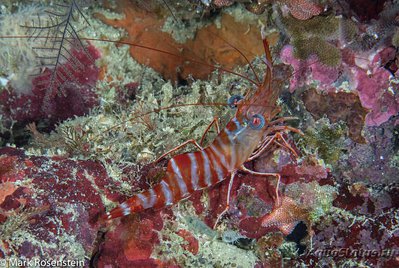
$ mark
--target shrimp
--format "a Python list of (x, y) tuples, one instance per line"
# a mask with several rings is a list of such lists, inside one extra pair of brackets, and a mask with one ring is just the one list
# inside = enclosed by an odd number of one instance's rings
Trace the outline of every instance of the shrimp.
[[(271, 84), (272, 76), (272, 60), (268, 42), (264, 37), (263, 41), (266, 57), (266, 73), (262, 83), (256, 83), (257, 89), (253, 94), (248, 93), (245, 97), (237, 96), (230, 97), (229, 106), (236, 109), (235, 116), (228, 122), (224, 129), (219, 130), (217, 117), (208, 126), (199, 144), (193, 139), (187, 141), (159, 157), (156, 161), (188, 144), (194, 144), (199, 151), (176, 155), (169, 160), (165, 176), (153, 187), (143, 192), (135, 194), (129, 199), (104, 215), (103, 219), (108, 220), (143, 211), (150, 208), (157, 209), (172, 205), (189, 197), (193, 192), (214, 186), (230, 177), (230, 180), (225, 210), (221, 213), (216, 221), (215, 226), (223, 215), (228, 211), (230, 194), (234, 178), (239, 170), (261, 176), (273, 176), (277, 178), (276, 195), (276, 203), (279, 204), (278, 189), (281, 175), (274, 173), (261, 173), (250, 170), (244, 166), (245, 162), (253, 160), (260, 155), (274, 142), (287, 148), (294, 154), (296, 153), (284, 139), (280, 132), (290, 130), (301, 134), (300, 130), (287, 126), (278, 125), (292, 117), (274, 119), (281, 109), (276, 105), (280, 90), (272, 88)], [(201, 146), (205, 135), (212, 125), (216, 127), (218, 135), (206, 148)]]

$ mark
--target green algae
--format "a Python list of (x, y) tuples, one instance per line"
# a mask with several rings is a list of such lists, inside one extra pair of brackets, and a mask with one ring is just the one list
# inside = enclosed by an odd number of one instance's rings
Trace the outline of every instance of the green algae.
[(399, 169), (399, 153), (396, 154), (392, 157), (390, 161), (390, 165), (391, 167)]
[(287, 195), (291, 197), (295, 200), (302, 200), (302, 205), (309, 210), (309, 219), (312, 224), (318, 223), (322, 217), (331, 214), (333, 207), (333, 201), (336, 197), (338, 193), (336, 188), (330, 185), (326, 185), (320, 186), (318, 182), (312, 181), (313, 182), (305, 183), (299, 182), (288, 185), (286, 191)]
[(211, 239), (215, 238), (217, 236), (217, 232), (216, 231), (212, 229), (201, 220), (193, 214), (194, 215), (189, 215), (185, 216), (185, 221), (188, 228), (188, 229), (193, 231), (198, 234), (203, 234), (207, 236)]
[[(239, 267), (248, 268), (253, 267), (258, 260), (258, 258), (253, 251), (239, 248), (237, 246), (226, 243), (220, 238), (219, 232), (208, 227), (199, 217), (195, 216), (195, 210), (190, 200), (181, 202), (172, 208), (177, 219), (165, 219), (163, 228), (159, 233), (159, 237), (161, 241), (155, 248), (151, 257), (166, 261), (171, 260), (175, 260), (181, 265), (185, 267)], [(198, 252), (194, 254), (183, 247), (189, 243), (177, 234), (178, 230), (186, 230), (191, 233), (193, 237), (197, 240), (199, 245)], [(223, 230), (223, 227), (218, 228)]]
[(346, 129), (345, 125), (341, 123), (329, 124), (327, 119), (322, 119), (317, 121), (315, 127), (308, 127), (304, 132), (305, 136), (300, 140), (300, 146), (304, 152), (311, 154), (317, 154), (318, 157), (324, 160), (325, 163), (329, 165), (334, 166), (340, 158), (342, 154), (344, 149), (343, 140), (346, 133)]
[(286, 30), (291, 37), (294, 48), (294, 54), (298, 59), (306, 60), (310, 55), (315, 54), (321, 62), (329, 66), (338, 66), (341, 62), (341, 54), (338, 48), (327, 41), (338, 38), (338, 35), (340, 23), (340, 19), (332, 15), (327, 16), (317, 16), (307, 20), (299, 20), (292, 17), (282, 17), (281, 21), (284, 25)]

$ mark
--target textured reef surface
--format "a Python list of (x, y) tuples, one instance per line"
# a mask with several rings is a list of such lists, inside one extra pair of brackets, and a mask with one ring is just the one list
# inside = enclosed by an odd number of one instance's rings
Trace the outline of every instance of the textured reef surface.
[[(31, 265), (31, 261), (58, 262), (57, 266), (73, 266), (66, 261), (76, 261), (80, 266), (91, 267), (399, 267), (399, 1), (343, 0), (228, 0), (134, 1), (130, 0), (78, 1), (4, 1), (0, 5), (0, 267), (29, 266), (48, 266), (48, 263)], [(223, 128), (236, 112), (228, 104), (228, 98), (257, 90), (254, 81), (262, 80), (267, 68), (261, 32), (271, 46), (273, 86), (282, 90), (276, 104), (282, 109), (278, 117), (295, 117), (281, 123), (278, 137), (258, 156), (245, 164), (246, 168), (259, 172), (279, 174), (281, 178), (278, 184), (275, 176), (264, 177), (239, 171), (230, 186), (228, 178), (204, 190), (195, 192), (187, 199), (162, 209), (153, 209), (109, 221), (103, 219), (104, 214), (136, 193), (152, 188), (163, 178), (170, 155), (155, 163), (162, 154), (190, 139), (200, 140), (209, 123), (216, 117)], [(204, 145), (212, 142), (218, 134), (211, 127), (204, 140)], [(197, 150), (189, 145), (173, 154)], [(231, 202), (225, 212), (228, 193)]]

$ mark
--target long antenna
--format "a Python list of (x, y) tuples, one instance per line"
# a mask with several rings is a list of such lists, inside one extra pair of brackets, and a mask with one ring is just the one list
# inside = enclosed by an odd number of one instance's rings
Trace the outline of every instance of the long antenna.
[(167, 8), (170, 13), (174, 19), (176, 23), (179, 23), (179, 21), (173, 12), (171, 8), (167, 2), (166, 0), (162, 0), (162, 1)]

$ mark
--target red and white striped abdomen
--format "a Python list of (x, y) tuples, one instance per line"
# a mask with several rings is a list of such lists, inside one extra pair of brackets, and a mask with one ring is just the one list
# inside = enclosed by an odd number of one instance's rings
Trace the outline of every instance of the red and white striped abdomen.
[(186, 153), (176, 156), (169, 160), (166, 175), (160, 182), (152, 188), (141, 193), (135, 195), (110, 212), (106, 214), (105, 218), (110, 219), (137, 212), (150, 208), (160, 208), (174, 204), (190, 196), (194, 191), (206, 188), (214, 185), (225, 179), (230, 172), (234, 170), (244, 162), (249, 156), (245, 151), (250, 153), (254, 150), (245, 145), (245, 142), (241, 144), (239, 134), (246, 129), (234, 120), (229, 129), (225, 128), (216, 138), (212, 144), (203, 150), (191, 153)]
[(106, 214), (106, 218), (110, 219), (124, 216), (150, 208), (160, 208), (174, 204), (188, 197), (195, 191), (209, 187), (223, 180), (229, 172), (225, 165), (227, 162), (221, 163), (220, 156), (211, 146), (201, 151), (191, 153), (187, 153), (179, 155), (171, 159), (168, 163), (166, 176), (161, 181), (152, 188), (138, 194), (136, 194), (113, 210)]

